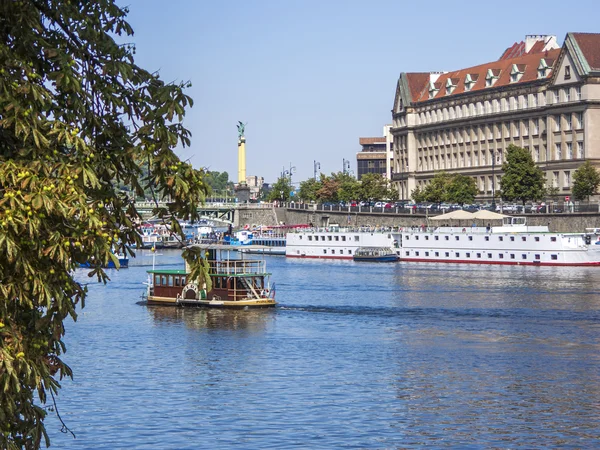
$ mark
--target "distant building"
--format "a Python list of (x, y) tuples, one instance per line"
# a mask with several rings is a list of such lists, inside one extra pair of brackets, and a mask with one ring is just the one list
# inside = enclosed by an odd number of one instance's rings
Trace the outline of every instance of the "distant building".
[(537, 165), (544, 171), (548, 186), (558, 187), (563, 195), (570, 195), (574, 171), (587, 159), (600, 168), (600, 34), (586, 33), (568, 33), (561, 48), (557, 45), (556, 37), (532, 35), (508, 48), (498, 60), (472, 67), (449, 72), (423, 73), (401, 73), (397, 85), (393, 110), (393, 147), (392, 180), (397, 188), (401, 199), (409, 199), (414, 188), (426, 185), (438, 170), (467, 175), (476, 179), (480, 200), (491, 199), (494, 190), (499, 190), (502, 165), (508, 145), (513, 144), (528, 149)]
[(356, 154), (357, 162), (357, 179), (360, 180), (362, 176), (367, 173), (378, 173), (383, 175), (389, 180), (391, 176), (392, 158), (392, 136), (390, 132), (391, 125), (384, 125), (383, 137), (365, 137), (359, 138), (359, 143), (363, 149)]
[(264, 177), (254, 176), (246, 176), (246, 184), (250, 189), (250, 199), (255, 200), (259, 197), (260, 191), (264, 184)]

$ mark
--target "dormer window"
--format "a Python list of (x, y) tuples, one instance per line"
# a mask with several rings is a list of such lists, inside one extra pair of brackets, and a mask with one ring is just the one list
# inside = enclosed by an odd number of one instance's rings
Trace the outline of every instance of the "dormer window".
[(538, 79), (546, 78), (549, 74), (552, 68), (554, 62), (555, 61), (550, 59), (542, 58), (539, 65), (538, 64), (537, 73)]
[(513, 63), (512, 68), (510, 73), (511, 83), (516, 82), (518, 82), (521, 78), (525, 70), (525, 65), (514, 64)]
[(499, 78), (500, 70), (498, 69), (488, 69), (486, 76), (486, 87), (492, 87), (498, 79)]
[(456, 79), (448, 78), (446, 82), (446, 95), (451, 95), (454, 91), (458, 82), (458, 80)]
[(439, 91), (439, 89), (440, 88), (436, 87), (435, 83), (431, 82), (429, 84), (429, 98), (431, 99), (435, 97)]
[(465, 78), (464, 85), (465, 83), (465, 91), (470, 91), (473, 87), (477, 79), (477, 75), (467, 74)]

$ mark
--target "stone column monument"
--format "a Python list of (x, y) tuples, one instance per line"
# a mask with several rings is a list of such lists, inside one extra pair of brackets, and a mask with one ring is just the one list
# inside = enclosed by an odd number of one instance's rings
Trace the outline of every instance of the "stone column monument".
[(245, 138), (244, 133), (246, 124), (238, 120), (237, 130), (238, 128), (238, 184), (236, 188), (236, 196), (239, 203), (248, 203), (250, 196), (250, 189), (247, 185), (246, 180), (246, 163)]

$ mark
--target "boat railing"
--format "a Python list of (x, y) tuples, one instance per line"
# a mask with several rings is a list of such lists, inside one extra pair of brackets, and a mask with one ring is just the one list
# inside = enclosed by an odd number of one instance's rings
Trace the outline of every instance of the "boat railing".
[(228, 260), (224, 261), (209, 261), (210, 273), (216, 274), (235, 275), (241, 275), (264, 274), (266, 273), (266, 262), (262, 260)]

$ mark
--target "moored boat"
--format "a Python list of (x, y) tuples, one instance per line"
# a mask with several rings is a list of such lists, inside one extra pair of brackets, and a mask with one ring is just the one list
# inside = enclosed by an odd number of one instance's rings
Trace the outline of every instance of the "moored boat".
[(359, 247), (355, 252), (353, 256), (354, 261), (365, 262), (395, 262), (399, 260), (399, 256), (397, 254), (395, 250), (389, 247)]
[(270, 284), (270, 274), (266, 270), (266, 262), (262, 260), (249, 259), (238, 253), (228, 245), (212, 244), (195, 244), (200, 248), (202, 257), (206, 259), (210, 281), (209, 285), (190, 278), (190, 272), (189, 268), (177, 270), (167, 269), (153, 269), (148, 271), (149, 277), (147, 296), (147, 304), (182, 306), (200, 306), (224, 308), (271, 307), (276, 305), (275, 296), (275, 286)]

